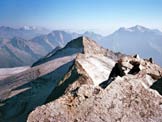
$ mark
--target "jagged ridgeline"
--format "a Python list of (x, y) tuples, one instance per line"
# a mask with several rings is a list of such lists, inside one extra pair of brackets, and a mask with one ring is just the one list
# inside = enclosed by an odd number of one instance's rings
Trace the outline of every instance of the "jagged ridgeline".
[(162, 110), (161, 106), (162, 101), (160, 84), (162, 73), (162, 69), (151, 60), (146, 60), (142, 59), (137, 56), (129, 56), (119, 53), (115, 53), (96, 44), (96, 42), (86, 37), (80, 37), (71, 41), (63, 48), (54, 50), (44, 57), (37, 61), (30, 67), (21, 72), (12, 75), (0, 81), (0, 121), (5, 122), (38, 122), (42, 121), (57, 122), (59, 121), (64, 122), (83, 122), (87, 121), (92, 122), (114, 122), (119, 121), (128, 122), (132, 121), (145, 122), (157, 122), (162, 121)]

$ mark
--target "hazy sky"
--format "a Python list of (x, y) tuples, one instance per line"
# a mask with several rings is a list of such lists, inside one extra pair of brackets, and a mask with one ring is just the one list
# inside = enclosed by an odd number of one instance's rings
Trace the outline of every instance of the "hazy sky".
[(152, 28), (157, 28), (162, 30), (162, 0), (0, 0), (0, 25), (4, 25), (17, 27), (27, 25), (39, 26), (54, 29), (61, 29), (84, 30), (94, 30), (102, 33), (108, 33), (113, 31), (118, 28), (123, 26), (128, 27), (136, 25), (141, 25)]

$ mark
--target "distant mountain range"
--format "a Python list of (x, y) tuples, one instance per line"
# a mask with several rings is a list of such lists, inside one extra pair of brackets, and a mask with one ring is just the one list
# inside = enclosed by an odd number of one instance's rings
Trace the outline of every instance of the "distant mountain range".
[(64, 47), (67, 43), (73, 39), (74, 39), (83, 35), (87, 35), (86, 36), (98, 41), (103, 37), (99, 35), (92, 32), (86, 32), (82, 34), (66, 32), (65, 31), (57, 30), (51, 32), (47, 34), (44, 34), (42, 31), (42, 34), (37, 31), (39, 29), (36, 29), (32, 27), (24, 27), (19, 29), (9, 28), (11, 27), (6, 27), (2, 26), (4, 27), (0, 27), (0, 56), (1, 58), (0, 63), (0, 67), (2, 68), (9, 67), (22, 66), (26, 65), (30, 65), (36, 61), (40, 58), (46, 55), (56, 48), (60, 48)]
[(44, 28), (38, 28), (30, 26), (26, 26), (19, 28), (14, 28), (2, 26), (0, 26), (0, 37), (2, 38), (6, 38), (10, 39), (16, 37), (20, 37), (24, 39), (28, 40), (40, 35), (49, 33), (49, 30), (48, 30)]
[(130, 28), (121, 28), (113, 33), (103, 38), (101, 42), (100, 43), (101, 45), (114, 51), (122, 52), (128, 54), (133, 54), (137, 53), (138, 54), (142, 57), (147, 58), (152, 57), (155, 61), (157, 63), (161, 65), (162, 67), (162, 32), (158, 31), (160, 30), (155, 30), (151, 29), (141, 26), (138, 25)]
[(96, 41), (104, 47), (112, 50), (118, 52), (120, 52), (128, 54), (138, 54), (142, 57), (146, 58), (153, 57), (156, 63), (162, 65), (162, 33), (158, 30), (154, 30), (141, 26), (138, 25), (130, 28), (121, 28), (116, 31), (113, 33), (107, 36), (103, 36), (99, 34), (92, 32), (78, 33), (75, 32), (73, 33), (60, 30), (55, 30), (49, 33), (48, 34), (46, 29), (40, 29), (33, 27), (27, 26), (21, 27), (23, 28), (16, 29), (9, 27), (1, 26), (0, 29), (0, 67), (13, 67), (18, 66), (31, 65), (39, 59), (44, 56), (48, 54), (49, 55), (52, 50), (56, 48), (57, 49), (64, 47), (71, 40), (81, 36), (85, 36), (90, 38), (91, 39)]
[(26, 40), (22, 38), (16, 37), (10, 38), (12, 39), (6, 38), (1, 38), (0, 41), (0, 67), (12, 67), (19, 66), (30, 65), (36, 61), (40, 58), (46, 55), (50, 52), (57, 47), (62, 47), (69, 41), (77, 37), (73, 37), (72, 34), (62, 31), (54, 31), (46, 35), (41, 35), (34, 38), (30, 40)]

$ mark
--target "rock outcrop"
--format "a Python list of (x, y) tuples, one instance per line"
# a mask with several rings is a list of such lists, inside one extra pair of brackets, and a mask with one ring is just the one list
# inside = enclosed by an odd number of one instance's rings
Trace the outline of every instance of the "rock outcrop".
[(52, 102), (37, 108), (30, 114), (28, 118), (28, 122), (42, 122), (46, 121), (53, 122), (90, 122), (147, 122), (158, 122), (162, 121), (162, 110), (161, 106), (162, 98), (157, 92), (150, 89), (144, 87), (142, 83), (144, 79), (134, 79), (126, 77), (120, 78), (119, 77), (111, 83), (105, 90), (91, 85), (83, 85), (77, 89), (71, 91), (66, 94), (62, 97)]
[[(148, 60), (143, 60), (136, 56), (127, 56), (123, 57), (114, 64), (114, 68), (112, 67), (107, 80), (101, 79), (105, 76), (101, 76), (102, 72), (104, 69), (103, 67), (101, 71), (93, 69), (93, 66), (89, 66), (85, 67), (83, 62), (88, 58), (83, 54), (78, 56), (75, 65), (77, 70), (81, 72), (79, 74), (68, 87), (63, 90), (65, 90), (64, 94), (51, 102), (36, 108), (33, 112), (31, 112), (28, 118), (27, 122), (42, 122), (46, 121), (51, 122), (131, 122), (158, 122), (162, 121), (162, 96), (160, 96), (160, 86), (156, 84), (158, 79), (162, 76), (162, 68)], [(99, 74), (94, 78), (89, 74), (94, 74), (97, 72)], [(98, 86), (98, 84), (95, 85), (97, 77), (101, 87)], [(75, 73), (69, 73), (68, 77), (72, 77)], [(57, 88), (52, 94), (57, 94)], [(84, 61), (79, 65), (77, 64), (81, 61)], [(88, 72), (89, 68), (92, 71)], [(111, 63), (108, 61), (107, 65)], [(100, 56), (99, 59), (103, 59)], [(97, 59), (97, 57), (94, 58)]]

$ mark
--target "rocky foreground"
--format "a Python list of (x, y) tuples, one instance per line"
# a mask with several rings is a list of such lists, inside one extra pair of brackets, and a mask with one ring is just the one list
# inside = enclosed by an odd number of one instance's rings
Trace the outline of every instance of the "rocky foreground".
[[(52, 52), (32, 65), (34, 66), (20, 74), (14, 75), (0, 82), (1, 84), (8, 81), (13, 78), (21, 77), (21, 79), (13, 81), (8, 85), (4, 85), (6, 90), (0, 91), (1, 104), (0, 105), (0, 121), (7, 122), (21, 122), (25, 121), (30, 122), (162, 122), (162, 68), (154, 63), (152, 58), (148, 59), (141, 59), (138, 55), (132, 56), (128, 56), (118, 53), (114, 53), (97, 45), (95, 42), (85, 37), (80, 37), (70, 42), (63, 48), (53, 52)], [(17, 86), (19, 82), (23, 86)], [(32, 74), (36, 72), (34, 76)]]
[[(135, 56), (136, 57), (124, 57), (117, 63), (119, 67), (115, 68), (112, 73), (112, 80), (107, 87), (108, 80), (100, 84), (101, 87), (92, 85), (96, 82), (86, 73), (83, 69), (77, 65), (77, 60), (75, 64), (75, 70), (77, 70), (80, 75), (76, 78), (74, 82), (67, 87), (65, 91), (65, 94), (56, 100), (37, 108), (32, 112), (30, 114), (28, 118), (28, 122), (43, 122), (47, 121), (52, 122), (162, 122), (162, 98), (160, 94), (162, 87), (162, 83), (158, 84), (157, 83), (162, 81), (161, 77), (162, 75), (162, 69), (158, 66), (149, 61), (141, 59)], [(67, 82), (74, 74), (71, 70), (62, 82)], [(78, 59), (78, 60), (82, 60), (83, 58)], [(121, 73), (124, 76), (120, 76)], [(92, 66), (88, 68), (93, 68)], [(156, 91), (158, 89), (159, 93)], [(104, 90), (102, 86), (105, 88)]]

